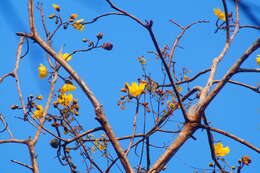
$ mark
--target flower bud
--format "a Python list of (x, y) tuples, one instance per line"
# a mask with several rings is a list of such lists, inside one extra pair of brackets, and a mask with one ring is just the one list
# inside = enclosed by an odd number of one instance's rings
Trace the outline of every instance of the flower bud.
[(74, 13), (75, 14), (71, 14), (70, 17), (70, 19), (74, 20), (74, 19), (78, 17), (78, 15)]
[(47, 17), (50, 19), (51, 19), (57, 16), (54, 14), (52, 14)]
[(85, 37), (84, 39), (83, 37), (82, 42), (87, 42), (88, 41)]
[(108, 42), (107, 42), (103, 44), (102, 47), (104, 49), (109, 51), (112, 50), (113, 46), (113, 44)]
[(251, 158), (248, 156), (243, 156), (242, 159), (242, 163), (246, 165), (249, 165), (251, 162)]
[(101, 40), (103, 37), (103, 33), (99, 32), (96, 36), (98, 40)]
[(10, 108), (14, 110), (15, 109), (19, 108), (19, 106), (17, 105), (11, 105)]
[(40, 96), (36, 96), (37, 101), (38, 100), (42, 100), (43, 98), (43, 96), (39, 95)]
[(50, 145), (54, 148), (58, 148), (59, 144), (59, 143), (58, 139), (54, 138), (56, 139), (52, 139), (50, 142)]
[(56, 11), (60, 12), (60, 8), (59, 5), (55, 4), (52, 4), (52, 6)]

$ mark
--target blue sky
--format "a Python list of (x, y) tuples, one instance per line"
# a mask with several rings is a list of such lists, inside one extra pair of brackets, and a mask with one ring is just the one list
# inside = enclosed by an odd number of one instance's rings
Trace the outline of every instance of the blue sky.
[[(98, 31), (104, 34), (103, 42), (113, 42), (114, 47), (112, 51), (106, 51), (99, 49), (89, 52), (76, 54), (69, 63), (86, 82), (99, 100), (104, 106), (105, 112), (117, 136), (130, 135), (135, 108), (133, 104), (127, 104), (124, 111), (120, 110), (116, 104), (121, 94), (120, 90), (126, 82), (132, 82), (141, 77), (142, 73), (141, 67), (135, 59), (140, 56), (145, 56), (147, 61), (146, 70), (155, 80), (162, 81), (161, 64), (149, 51), (154, 51), (154, 47), (148, 34), (143, 28), (133, 21), (125, 17), (119, 16), (108, 16), (90, 25), (85, 26), (85, 30), (81, 32), (71, 28), (59, 31), (54, 37), (53, 46), (57, 52), (64, 45), (64, 51), (68, 52), (83, 48), (82, 38), (94, 40)], [(225, 40), (225, 35), (223, 31), (214, 34), (216, 18), (213, 13), (213, 8), (222, 8), (221, 0), (205, 1), (188, 1), (175, 2), (168, 0), (161, 2), (154, 0), (126, 0), (122, 1), (114, 0), (115, 4), (142, 20), (153, 20), (155, 34), (161, 47), (167, 45), (171, 46), (180, 29), (168, 21), (172, 19), (184, 26), (198, 20), (207, 20), (211, 23), (196, 24), (185, 34), (180, 43), (181, 48), (177, 49), (174, 57), (177, 74), (184, 67), (191, 70), (190, 77), (210, 66), (212, 61), (222, 50)], [(228, 84), (207, 109), (206, 114), (213, 127), (225, 130), (246, 140), (256, 146), (260, 146), (259, 138), (260, 120), (259, 94), (239, 86)], [(29, 32), (27, 17), (27, 0), (15, 1), (7, 0), (0, 5), (0, 31), (2, 35), (2, 62), (0, 66), (0, 76), (12, 70), (14, 66), (16, 50), (19, 39), (14, 32)], [(198, 130), (195, 134), (197, 141), (189, 140), (169, 163), (167, 172), (193, 172), (193, 167), (200, 168), (208, 168), (208, 164), (211, 160), (205, 131)], [(39, 46), (29, 40), (30, 48), (29, 54), (23, 60), (19, 72), (24, 97), (42, 94), (46, 98), (49, 91), (47, 79), (39, 79), (37, 69), (40, 63), (47, 65), (46, 55)], [(8, 107), (14, 104), (19, 104), (14, 80), (8, 77), (0, 86), (0, 94), (2, 98), (0, 102), (0, 111), (5, 117), (16, 138), (23, 139), (34, 135), (35, 128), (15, 117), (21, 116), (21, 112), (11, 111)], [(101, 14), (113, 11), (103, 0), (44, 0), (43, 5), (46, 16), (53, 13), (52, 3), (59, 4), (61, 8), (61, 14), (64, 18), (69, 17), (71, 13), (76, 13), (87, 21)], [(224, 59), (220, 64), (216, 75), (219, 79), (226, 71), (258, 37), (260, 32), (252, 29), (241, 29)], [(30, 170), (10, 162), (11, 158), (29, 164), (27, 149), (25, 146), (14, 144), (1, 144), (0, 151), (0, 172), (17, 172), (26, 173)], [(55, 150), (49, 146), (48, 141), (52, 139), (48, 134), (42, 135), (36, 148), (41, 172), (68, 172), (69, 168), (60, 166), (57, 159)], [(249, 155), (252, 159), (252, 164), (244, 169), (244, 172), (257, 172), (260, 168), (260, 159), (257, 153), (238, 143), (226, 137), (216, 134), (215, 139), (221, 141), (231, 149), (230, 154), (225, 157), (231, 165), (236, 165), (238, 159), (244, 155)], [(81, 110), (79, 120), (87, 128), (96, 127), (97, 123), (94, 119), (93, 110), (81, 91), (78, 91), (73, 95), (79, 99)], [(244, 73), (236, 75), (233, 79), (254, 86), (259, 84), (259, 74), (253, 73)], [(258, 68), (254, 58), (260, 51), (256, 50), (241, 67), (248, 68)], [(155, 144), (163, 138), (168, 142), (172, 141), (176, 135), (156, 136), (151, 139)], [(177, 111), (172, 123), (174, 131), (182, 121), (180, 112)], [(38, 32), (43, 36), (39, 13), (35, 9), (35, 18)], [(197, 85), (204, 86), (208, 74), (191, 83), (191, 87)], [(241, 24), (253, 24), (244, 13), (241, 13)], [(152, 157), (153, 163), (163, 150), (155, 149), (155, 153)], [(48, 27), (53, 31), (55, 24), (50, 20), (46, 19)], [(129, 157), (132, 163), (137, 163), (132, 152)], [(260, 7), (255, 1), (251, 0), (247, 3)], [(0, 140), (8, 138), (8, 134), (1, 134)], [(143, 115), (138, 116), (138, 124), (142, 123)], [(79, 161), (77, 163), (82, 166), (79, 171), (84, 172), (83, 164)], [(233, 5), (229, 4), (229, 10), (234, 11)], [(66, 75), (64, 69), (61, 74)], [(63, 85), (59, 81), (58, 86)], [(39, 102), (44, 104), (45, 100)], [(74, 157), (79, 157), (76, 153)]]

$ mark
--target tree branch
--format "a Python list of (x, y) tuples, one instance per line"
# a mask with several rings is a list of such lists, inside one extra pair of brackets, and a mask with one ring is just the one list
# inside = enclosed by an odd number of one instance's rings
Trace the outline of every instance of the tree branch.
[(226, 136), (238, 142), (239, 142), (244, 145), (257, 152), (258, 153), (260, 153), (260, 149), (254, 146), (245, 140), (238, 137), (225, 131), (215, 128), (209, 126), (201, 125), (200, 126), (201, 128), (208, 129), (210, 130)]

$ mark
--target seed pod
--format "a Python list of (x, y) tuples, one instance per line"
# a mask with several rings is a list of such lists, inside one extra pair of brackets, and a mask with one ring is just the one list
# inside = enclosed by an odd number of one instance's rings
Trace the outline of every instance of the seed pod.
[(58, 139), (55, 138), (51, 140), (50, 143), (51, 146), (56, 149), (57, 147), (58, 149), (59, 143)]

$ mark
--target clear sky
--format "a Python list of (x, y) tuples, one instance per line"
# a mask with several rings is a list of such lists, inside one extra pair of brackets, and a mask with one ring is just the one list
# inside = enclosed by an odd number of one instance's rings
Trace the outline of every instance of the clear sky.
[[(76, 54), (69, 63), (86, 82), (104, 107), (105, 112), (117, 136), (130, 135), (135, 107), (129, 103), (124, 111), (120, 110), (117, 105), (124, 83), (136, 81), (142, 76), (142, 69), (136, 58), (144, 55), (147, 61), (146, 70), (155, 80), (162, 81), (161, 64), (149, 51), (154, 51), (154, 47), (148, 34), (143, 28), (133, 21), (123, 16), (108, 16), (90, 25), (86, 25), (83, 32), (71, 28), (59, 31), (53, 40), (53, 45), (57, 53), (63, 45), (63, 50), (68, 52), (85, 47), (82, 38), (94, 40), (98, 32), (102, 32), (104, 36), (104, 42), (112, 42), (114, 46), (112, 52), (99, 49), (89, 52)], [(213, 12), (213, 8), (223, 8), (220, 0), (206, 1), (138, 0), (113, 0), (115, 4), (142, 20), (154, 20), (154, 31), (161, 47), (166, 45), (170, 46), (181, 30), (168, 20), (172, 19), (184, 26), (199, 20), (207, 20), (211, 23), (195, 24), (183, 37), (174, 57), (177, 74), (185, 67), (191, 71), (187, 76), (192, 76), (203, 70), (210, 67), (214, 57), (218, 56), (225, 43), (225, 35), (223, 31), (214, 34), (216, 28), (215, 23), (217, 19)], [(260, 147), (260, 117), (259, 94), (242, 87), (228, 84), (207, 109), (206, 114), (212, 126), (229, 132), (251, 143), (257, 147)], [(27, 0), (2, 0), (0, 7), (0, 24), (2, 59), (0, 66), (0, 76), (12, 70), (15, 64), (16, 49), (19, 39), (15, 32), (29, 32), (27, 16)], [(205, 131), (198, 130), (195, 134), (196, 140), (189, 140), (169, 163), (167, 173), (180, 172), (192, 172), (195, 168), (208, 168), (208, 164), (211, 160)], [(47, 65), (46, 55), (40, 47), (31, 41), (29, 41), (30, 48), (29, 53), (22, 61), (19, 71), (24, 98), (30, 95), (42, 95), (46, 98), (49, 91), (49, 85), (46, 79), (39, 79), (37, 69), (40, 63)], [(9, 110), (9, 105), (19, 104), (14, 80), (8, 77), (0, 86), (0, 111), (6, 119), (15, 137), (19, 139), (25, 139), (34, 134), (35, 128), (16, 118), (22, 116), (21, 112)], [(46, 16), (53, 13), (52, 2), (61, 6), (61, 15), (67, 19), (72, 13), (77, 13), (79, 17), (88, 21), (101, 14), (114, 11), (102, 0), (41, 0)], [(220, 64), (216, 76), (218, 80), (226, 71), (259, 36), (260, 31), (252, 29), (241, 29), (224, 59)], [(30, 164), (27, 148), (23, 145), (13, 144), (0, 144), (0, 173), (14, 172), (25, 173), (30, 171), (19, 165), (10, 162), (11, 159)], [(225, 158), (230, 165), (237, 165), (237, 160), (246, 155), (251, 157), (252, 163), (241, 171), (247, 173), (257, 173), (260, 169), (260, 157), (256, 152), (237, 142), (221, 135), (216, 134), (215, 139), (230, 147), (231, 152)], [(42, 135), (36, 148), (41, 172), (69, 172), (69, 168), (61, 166), (56, 157), (56, 152), (48, 143), (52, 139), (50, 135)], [(81, 106), (79, 121), (87, 128), (96, 127), (97, 123), (94, 119), (93, 109), (81, 91), (77, 91), (74, 96), (78, 98)], [(237, 75), (232, 79), (254, 86), (259, 85), (260, 73), (243, 73)], [(258, 68), (254, 58), (260, 51), (256, 50), (241, 67), (248, 68)], [(35, 9), (35, 19), (38, 31), (43, 36), (41, 21), (38, 11)], [(173, 124), (173, 130), (177, 130), (177, 125), (181, 125), (181, 114), (177, 110)], [(241, 25), (254, 24), (243, 11), (241, 17)], [(208, 73), (190, 85), (192, 87), (197, 85), (204, 86)], [(254, 7), (252, 12), (256, 13), (260, 6), (259, 2), (248, 0), (247, 3)], [(52, 20), (46, 19), (49, 29), (52, 30), (56, 27)], [(155, 153), (152, 157), (153, 163), (162, 151), (155, 149)], [(0, 140), (9, 138), (8, 133), (1, 133)], [(134, 159), (134, 152), (129, 155), (131, 163), (137, 163)], [(155, 138), (151, 139), (155, 144), (166, 137)], [(234, 12), (232, 1), (228, 1), (229, 10)], [(167, 136), (166, 141), (170, 143), (175, 137), (174, 133), (171, 137)], [(143, 119), (142, 114), (137, 118), (140, 125)], [(78, 172), (84, 172), (84, 167), (78, 162), (82, 166)], [(40, 102), (45, 104), (46, 99)], [(59, 87), (63, 84), (58, 82)], [(62, 74), (66, 75), (64, 69)]]

